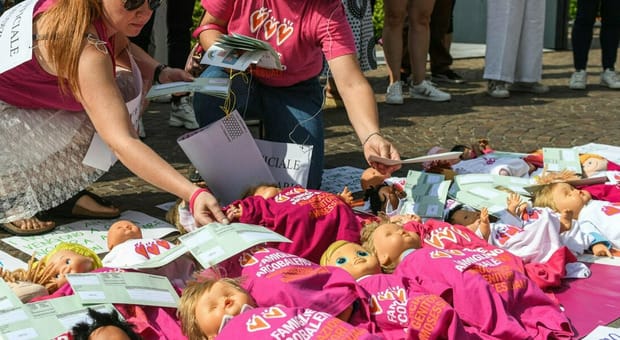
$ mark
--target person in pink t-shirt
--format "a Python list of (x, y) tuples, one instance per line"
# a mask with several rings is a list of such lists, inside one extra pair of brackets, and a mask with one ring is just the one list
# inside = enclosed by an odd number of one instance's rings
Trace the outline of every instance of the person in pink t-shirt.
[(280, 243), (275, 246), (285, 252), (300, 256), (318, 264), (321, 255), (330, 243), (339, 239), (358, 242), (361, 228), (361, 223), (348, 202), (350, 198), (346, 189), (340, 196), (328, 192), (297, 187), (291, 187), (280, 189), (269, 186), (260, 186), (254, 194), (243, 199), (232, 202), (226, 209), (227, 217), (232, 221), (238, 220), (243, 223), (262, 225), (292, 240), (292, 243)]
[[(15, 18), (29, 30), (15, 28), (14, 39), (3, 39), (1, 49), (20, 53), (29, 58), (24, 62), (0, 72), (0, 121), (11, 124), (0, 124), (0, 186), (2, 190), (0, 197), (0, 227), (14, 234), (23, 235), (39, 234), (50, 231), (56, 225), (51, 221), (41, 221), (34, 215), (57, 206), (98, 180), (117, 159), (133, 173), (156, 187), (190, 202), (194, 217), (201, 226), (214, 221), (224, 222), (225, 218), (215, 197), (205, 189), (198, 188), (139, 139), (136, 127), (141, 111), (142, 96), (153, 82), (193, 81), (191, 75), (183, 70), (172, 68), (158, 62), (137, 46), (129, 42), (128, 37), (137, 35), (162, 0), (109, 0), (95, 1), (73, 0), (38, 0), (19, 4), (24, 6)], [(116, 79), (116, 67), (131, 70), (131, 79), (124, 85)], [(21, 50), (12, 47), (15, 39), (22, 40), (31, 46)], [(26, 4), (32, 4), (35, 9), (27, 10)]]
[[(200, 126), (206, 126), (235, 109), (246, 117), (262, 119), (266, 139), (271, 141), (313, 145), (310, 169), (307, 188), (320, 189), (324, 160), (324, 129), (321, 115), (324, 93), (319, 81), (324, 58), (328, 64), (351, 123), (362, 145), (364, 156), (369, 164), (383, 173), (390, 174), (401, 166), (389, 166), (369, 160), (371, 156), (379, 156), (391, 159), (400, 159), (395, 147), (380, 134), (377, 107), (373, 91), (360, 69), (357, 58), (353, 36), (341, 1), (321, 0), (305, 1), (251, 0), (201, 0), (206, 14), (194, 34), (206, 51), (223, 34), (239, 34), (252, 37), (270, 44), (278, 55), (282, 65), (280, 70), (253, 68), (243, 76), (234, 76), (231, 83), (232, 101), (199, 94), (195, 94), (194, 105), (197, 120)], [(211, 65), (205, 70), (200, 77), (213, 78), (231, 78), (230, 70)]]
[(249, 293), (243, 289), (237, 280), (226, 278), (220, 279), (204, 279), (189, 283), (182, 295), (178, 309), (183, 331), (190, 340), (197, 339), (231, 339), (246, 335), (253, 339), (293, 338), (314, 339), (333, 339), (342, 338), (346, 333), (347, 339), (380, 339), (364, 329), (355, 327), (327, 313), (306, 308), (292, 307), (281, 305), (276, 305), (265, 307), (259, 307)]

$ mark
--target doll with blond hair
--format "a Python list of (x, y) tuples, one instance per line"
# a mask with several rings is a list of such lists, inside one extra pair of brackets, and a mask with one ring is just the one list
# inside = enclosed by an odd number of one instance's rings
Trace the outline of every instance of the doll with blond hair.
[[(525, 275), (522, 260), (506, 251), (488, 244), (467, 228), (456, 225), (452, 228), (444, 225), (426, 230), (418, 228), (418, 232), (408, 232), (401, 226), (392, 223), (385, 226), (371, 226), (363, 233), (364, 246), (377, 256), (384, 270), (393, 270), (393, 274), (419, 282), (429, 293), (449, 298), (449, 302), (457, 312), (465, 324), (488, 336), (500, 338), (569, 338), (573, 336), (570, 324), (557, 305)], [(476, 303), (472, 305), (471, 296), (476, 296)]]
[(320, 264), (324, 266), (334, 266), (344, 269), (354, 277), (360, 287), (369, 297), (360, 301), (369, 304), (370, 314), (370, 319), (374, 326), (374, 332), (386, 339), (403, 339), (406, 333), (408, 339), (415, 339), (429, 337), (456, 339), (478, 338), (469, 333), (475, 330), (466, 330), (456, 312), (447, 302), (437, 295), (429, 294), (419, 285), (414, 281), (392, 274), (383, 274), (378, 260), (375, 255), (370, 253), (360, 245), (352, 242), (339, 240), (332, 243), (322, 255)]
[(592, 195), (588, 191), (578, 189), (566, 182), (554, 182), (546, 185), (539, 189), (535, 194), (533, 205), (540, 207), (547, 207), (559, 212), (566, 210), (571, 211), (574, 219), (578, 220), (580, 229), (585, 233), (594, 236), (599, 235), (605, 237), (610, 243), (608, 249), (612, 247), (616, 249), (620, 248), (620, 228), (618, 228), (620, 221), (620, 203), (592, 199)]
[(226, 278), (204, 278), (189, 283), (181, 298), (178, 310), (184, 334), (191, 340), (211, 339), (235, 339), (244, 335), (249, 336), (253, 339), (293, 338), (314, 339), (333, 339), (341, 337), (345, 334), (352, 339), (380, 339), (362, 328), (355, 327), (327, 313), (306, 308), (282, 306), (284, 305), (259, 306), (247, 291), (243, 289), (237, 280)]

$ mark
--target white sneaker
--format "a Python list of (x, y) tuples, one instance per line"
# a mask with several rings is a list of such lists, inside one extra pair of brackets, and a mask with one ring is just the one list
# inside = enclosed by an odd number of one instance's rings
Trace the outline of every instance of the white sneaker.
[(418, 85), (411, 84), (409, 89), (410, 95), (413, 98), (439, 102), (451, 100), (451, 95), (438, 89), (429, 81), (424, 80)]
[(386, 92), (385, 101), (388, 104), (394, 104), (399, 105), (404, 103), (403, 95), (402, 94), (402, 82), (398, 81), (394, 83), (390, 85), (389, 85)]
[(569, 83), (569, 87), (570, 89), (579, 90), (585, 90), (587, 85), (587, 74), (585, 70), (576, 70), (571, 76)]
[(173, 97), (169, 94), (166, 95), (155, 97), (149, 100), (150, 102), (159, 103), (167, 103), (171, 102), (171, 97)]
[(506, 82), (497, 80), (489, 80), (487, 86), (488, 86), (487, 91), (487, 93), (491, 96), (495, 98), (507, 98), (511, 95), (510, 94), (509, 90), (507, 89)]
[(601, 78), (600, 83), (601, 85), (606, 86), (611, 89), (620, 89), (620, 81), (615, 71), (610, 69), (605, 69), (601, 74)]
[(189, 130), (197, 129), (199, 126), (196, 120), (194, 110), (191, 101), (190, 95), (181, 97), (179, 104), (177, 105), (173, 102), (171, 102), (171, 111), (169, 121), (169, 125), (175, 127), (180, 127), (182, 126)]
[(550, 91), (549, 87), (541, 83), (537, 82), (515, 82), (508, 87), (509, 91), (522, 92), (526, 92), (530, 93), (541, 94), (546, 93)]

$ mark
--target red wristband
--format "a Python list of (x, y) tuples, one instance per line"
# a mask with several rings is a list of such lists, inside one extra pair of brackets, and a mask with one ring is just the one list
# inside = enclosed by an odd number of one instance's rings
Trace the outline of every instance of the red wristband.
[(195, 201), (198, 195), (204, 192), (209, 192), (209, 190), (205, 188), (198, 188), (191, 196), (189, 202), (189, 209), (191, 214), (193, 215), (194, 209), (193, 209)]
[(199, 39), (199, 35), (206, 30), (215, 30), (223, 34), (226, 34), (227, 32), (226, 28), (216, 24), (210, 23), (212, 24), (208, 24), (200, 26), (195, 29), (192, 34), (192, 38)]

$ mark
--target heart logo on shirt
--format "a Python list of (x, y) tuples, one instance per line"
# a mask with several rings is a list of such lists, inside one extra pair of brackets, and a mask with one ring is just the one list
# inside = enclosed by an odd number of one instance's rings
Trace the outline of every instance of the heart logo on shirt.
[(370, 306), (369, 306), (371, 315), (372, 314), (375, 315), (381, 314), (383, 311), (375, 296), (372, 296), (370, 300)]
[(276, 307), (271, 307), (265, 312), (261, 314), (266, 318), (281, 318), (286, 316), (286, 314), (280, 308)]
[(272, 18), (268, 20), (267, 20), (264, 25), (264, 34), (265, 40), (269, 40), (275, 33), (277, 31), (278, 23), (279, 22)]
[(248, 331), (250, 332), (254, 332), (263, 330), (271, 328), (270, 327), (270, 326), (262, 317), (255, 315), (253, 315), (251, 319), (247, 321), (246, 326)]
[(291, 36), (293, 32), (293, 27), (288, 25), (284, 23), (282, 23), (278, 25), (277, 34), (277, 39), (276, 41), (278, 46), (279, 46)]
[(134, 250), (136, 253), (141, 255), (146, 258), (150, 258), (148, 254), (148, 252), (145, 246), (141, 243), (138, 243), (134, 245)]
[(616, 214), (620, 213), (620, 209), (618, 206), (612, 205), (606, 205), (608, 206), (604, 206), (602, 209), (605, 214), (609, 216), (612, 216)]
[(159, 246), (155, 243), (150, 243), (146, 246), (146, 250), (151, 254), (158, 255), (160, 255), (160, 250)]
[(391, 291), (388, 291), (380, 293), (377, 295), (378, 301), (389, 301), (394, 300), (394, 296), (392, 292)]
[(443, 251), (437, 250), (435, 250), (431, 252), (430, 255), (432, 259), (445, 258), (449, 258), (453, 257), (449, 254)]
[(156, 244), (166, 249), (170, 249), (171, 247), (171, 245), (168, 241), (159, 239), (157, 241), (156, 239)]
[(260, 8), (252, 13), (250, 17), (250, 28), (252, 33), (256, 32), (260, 27), (264, 24), (268, 17), (268, 10), (265, 8)]

